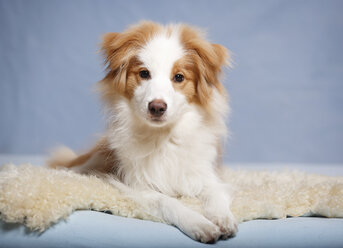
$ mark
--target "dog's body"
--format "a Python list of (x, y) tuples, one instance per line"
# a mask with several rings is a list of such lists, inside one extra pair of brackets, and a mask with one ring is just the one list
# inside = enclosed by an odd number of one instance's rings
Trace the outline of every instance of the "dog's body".
[[(103, 97), (108, 118), (108, 127), (104, 136), (92, 150), (82, 156), (76, 156), (70, 151), (56, 154), (49, 162), (51, 167), (63, 166), (72, 168), (82, 173), (93, 171), (108, 173), (125, 185), (125, 190), (152, 215), (176, 226), (192, 238), (204, 242), (215, 242), (219, 237), (226, 238), (235, 234), (237, 226), (230, 210), (230, 198), (225, 186), (220, 181), (215, 170), (219, 162), (221, 141), (226, 135), (225, 117), (228, 110), (225, 91), (218, 79), (221, 68), (227, 61), (227, 51), (224, 47), (206, 42), (198, 31), (188, 26), (178, 25), (162, 26), (148, 21), (127, 29), (124, 33), (110, 33), (105, 36), (102, 48), (108, 64), (108, 74), (100, 83), (100, 90)], [(203, 202), (204, 216), (188, 208), (176, 199), (180, 196), (197, 197)]]

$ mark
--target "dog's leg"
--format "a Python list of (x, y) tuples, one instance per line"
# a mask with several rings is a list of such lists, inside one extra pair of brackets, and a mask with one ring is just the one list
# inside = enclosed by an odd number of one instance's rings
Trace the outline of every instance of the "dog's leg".
[(181, 202), (174, 198), (155, 192), (144, 193), (145, 200), (149, 207), (151, 214), (156, 216), (164, 220), (164, 221), (177, 227), (183, 232), (190, 237), (195, 240), (205, 243), (213, 243), (217, 241), (221, 235), (220, 229), (210, 221), (200, 214), (183, 205)]
[(152, 216), (162, 220), (167, 223), (175, 226), (188, 236), (197, 241), (205, 243), (213, 243), (217, 241), (223, 233), (220, 230), (220, 228), (202, 215), (192, 210), (184, 205), (178, 200), (155, 191), (138, 191), (129, 189), (130, 193), (128, 193), (130, 198), (138, 203), (145, 208), (145, 211)]
[(226, 239), (232, 236), (234, 236), (237, 231), (237, 223), (230, 209), (231, 200), (228, 192), (226, 191), (225, 186), (219, 183), (212, 183), (214, 184), (207, 185), (204, 189), (200, 196), (201, 200), (203, 201), (204, 209), (204, 216), (218, 226), (223, 234), (222, 238)]

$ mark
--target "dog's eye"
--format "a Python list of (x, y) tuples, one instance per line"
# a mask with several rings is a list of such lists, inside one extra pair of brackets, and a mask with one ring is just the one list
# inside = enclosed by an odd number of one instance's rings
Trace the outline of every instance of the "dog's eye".
[(147, 70), (143, 70), (139, 72), (140, 77), (144, 79), (146, 79), (150, 78), (150, 72)]
[(181, 74), (176, 74), (174, 77), (174, 81), (180, 83), (183, 81), (184, 81), (184, 76)]

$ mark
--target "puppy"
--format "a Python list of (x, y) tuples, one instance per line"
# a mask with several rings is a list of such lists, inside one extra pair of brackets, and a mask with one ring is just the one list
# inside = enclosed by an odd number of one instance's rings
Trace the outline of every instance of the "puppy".
[[(220, 162), (220, 144), (227, 134), (225, 120), (228, 109), (226, 92), (218, 77), (223, 66), (228, 64), (228, 50), (221, 45), (209, 43), (198, 29), (185, 25), (172, 25), (164, 26), (151, 22), (142, 22), (121, 33), (109, 33), (105, 34), (102, 46), (108, 68), (106, 77), (98, 83), (105, 107), (108, 122), (106, 132), (95, 147), (85, 154), (77, 156), (70, 150), (65, 149), (55, 154), (48, 163), (52, 167), (68, 167), (83, 173), (96, 172), (107, 173), (124, 185), (123, 190), (129, 192), (133, 199), (144, 206), (149, 214), (177, 227), (192, 239), (206, 243), (214, 242), (221, 238), (225, 239), (236, 234), (237, 224), (230, 210), (230, 197), (225, 185), (221, 182), (215, 171)], [(194, 211), (184, 205), (177, 199), (182, 196), (198, 198), (202, 202), (203, 214)]]

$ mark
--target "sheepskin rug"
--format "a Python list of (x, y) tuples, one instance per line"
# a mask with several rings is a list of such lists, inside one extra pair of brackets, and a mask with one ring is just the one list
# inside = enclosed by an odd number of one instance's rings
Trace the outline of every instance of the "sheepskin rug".
[[(6, 222), (23, 223), (32, 230), (43, 231), (53, 224), (62, 219), (66, 219), (73, 211), (83, 209), (90, 209), (98, 211), (109, 211), (116, 215), (156, 221), (162, 221), (151, 216), (144, 210), (144, 206), (140, 206), (120, 193), (119, 189), (112, 184), (98, 176), (90, 175), (82, 175), (66, 170), (57, 170), (26, 164), (18, 166), (9, 164), (0, 167), (0, 218)], [(225, 182), (231, 185), (233, 198), (232, 211), (239, 222), (262, 218), (266, 219), (279, 218), (284, 218), (288, 216), (317, 215), (328, 217), (343, 217), (343, 177), (332, 177), (309, 174), (295, 171), (273, 172), (262, 171), (258, 172), (239, 170), (234, 170), (224, 167), (220, 174)], [(195, 199), (182, 198), (183, 203), (198, 211), (202, 211), (199, 202)]]

